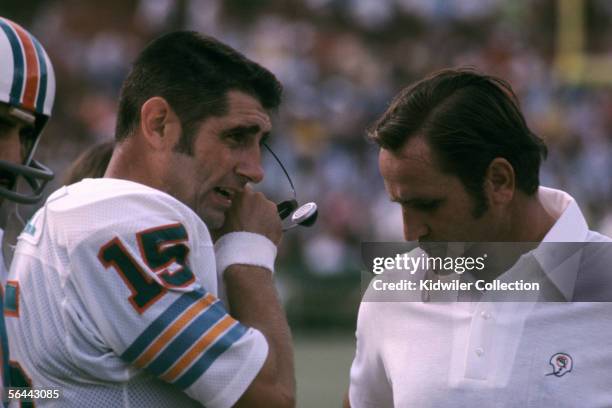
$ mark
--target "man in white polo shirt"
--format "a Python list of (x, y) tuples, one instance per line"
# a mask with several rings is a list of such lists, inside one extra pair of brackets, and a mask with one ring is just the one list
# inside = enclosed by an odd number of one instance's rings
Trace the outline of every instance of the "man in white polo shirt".
[[(469, 70), (446, 70), (437, 73), (403, 90), (371, 130), (371, 138), (380, 146), (379, 163), (389, 197), (402, 206), (405, 239), (428, 249), (432, 242), (542, 242), (497, 279), (503, 280), (525, 266), (536, 267), (554, 290), (560, 302), (495, 302), (488, 292), (478, 302), (444, 302), (422, 301), (402, 302), (373, 296), (371, 285), (361, 305), (357, 325), (357, 351), (351, 368), (349, 394), (345, 406), (360, 407), (597, 407), (612, 406), (612, 325), (612, 276), (601, 266), (611, 260), (612, 240), (590, 230), (575, 200), (564, 192), (539, 186), (539, 166), (547, 151), (543, 142), (528, 129), (513, 91), (504, 81)], [(548, 243), (575, 242), (567, 255), (559, 259), (559, 247)]]

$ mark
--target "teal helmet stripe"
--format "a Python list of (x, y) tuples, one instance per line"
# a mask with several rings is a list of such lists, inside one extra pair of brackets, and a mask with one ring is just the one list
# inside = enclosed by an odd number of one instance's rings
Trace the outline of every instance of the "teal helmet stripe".
[(39, 62), (39, 71), (40, 69), (38, 94), (35, 106), (36, 113), (44, 114), (44, 106), (45, 100), (47, 93), (47, 68), (45, 54), (40, 44), (37, 39), (32, 36), (30, 36), (35, 47)]
[(0, 27), (5, 33), (9, 41), (12, 50), (14, 65), (14, 69), (13, 80), (10, 93), (10, 104), (18, 106), (21, 104), (21, 97), (24, 81), (24, 58), (20, 41), (16, 34), (7, 22), (0, 18)]

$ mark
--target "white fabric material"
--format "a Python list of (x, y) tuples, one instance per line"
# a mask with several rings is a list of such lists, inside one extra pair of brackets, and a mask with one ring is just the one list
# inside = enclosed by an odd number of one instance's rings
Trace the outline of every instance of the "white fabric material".
[(63, 397), (59, 400), (37, 400), (37, 406), (187, 407), (192, 406), (231, 407), (248, 387), (263, 365), (268, 351), (267, 341), (259, 331), (244, 326), (229, 316), (219, 300), (214, 250), (209, 231), (193, 211), (165, 193), (129, 181), (109, 179), (88, 179), (56, 191), (36, 214), (20, 237), (9, 275), (9, 283), (18, 282), (18, 316), (6, 316), (12, 359), (18, 361), (34, 387), (60, 389)]
[(262, 267), (274, 272), (274, 264), (277, 253), (277, 248), (275, 244), (265, 236), (259, 234), (243, 231), (238, 232), (233, 232), (223, 235), (214, 245), (217, 264), (217, 270), (221, 277), (227, 267), (234, 264), (238, 264), (256, 266)]
[[(360, 306), (356, 335), (357, 340), (356, 353), (350, 372), (349, 398), (352, 408), (419, 407), (595, 407), (612, 406), (612, 303), (580, 303), (490, 302), (362, 302)], [(558, 219), (542, 242), (600, 242), (612, 245), (612, 240), (589, 230), (576, 202), (565, 192), (540, 187), (539, 198), (546, 209)], [(546, 251), (538, 247), (528, 261), (537, 262), (568, 300), (573, 298), (575, 289), (588, 290), (599, 284), (610, 284), (611, 276), (601, 271), (589, 289), (588, 259), (580, 256), (554, 270), (547, 269)], [(574, 369), (560, 377), (552, 374), (551, 358), (560, 352), (570, 356)]]

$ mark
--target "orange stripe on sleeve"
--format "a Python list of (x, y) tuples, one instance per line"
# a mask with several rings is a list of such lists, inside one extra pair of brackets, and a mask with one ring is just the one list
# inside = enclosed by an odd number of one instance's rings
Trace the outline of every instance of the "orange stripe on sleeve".
[(160, 335), (138, 359), (133, 362), (138, 367), (142, 368), (152, 361), (162, 348), (166, 345), (195, 317), (203, 310), (215, 302), (216, 298), (210, 294), (200, 300), (189, 308), (171, 325)]
[(237, 321), (228, 315), (221, 320), (203, 337), (170, 369), (167, 373), (160, 377), (164, 381), (170, 382), (175, 380), (182, 371), (195, 359), (223, 333)]

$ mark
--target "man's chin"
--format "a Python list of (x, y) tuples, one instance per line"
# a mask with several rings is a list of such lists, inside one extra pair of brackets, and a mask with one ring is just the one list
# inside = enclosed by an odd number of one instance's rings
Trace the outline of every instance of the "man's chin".
[(418, 245), (423, 251), (427, 253), (428, 256), (438, 256), (446, 251), (446, 245), (444, 242), (426, 241), (419, 241)]
[(465, 255), (466, 250), (470, 248), (470, 244), (465, 242), (449, 241), (428, 241), (426, 242), (419, 242), (419, 246), (422, 250), (426, 252), (428, 256), (433, 257), (456, 257)]
[(215, 230), (221, 228), (225, 222), (225, 213), (216, 211), (207, 211), (207, 212), (199, 214), (201, 218), (206, 225), (209, 230)]

